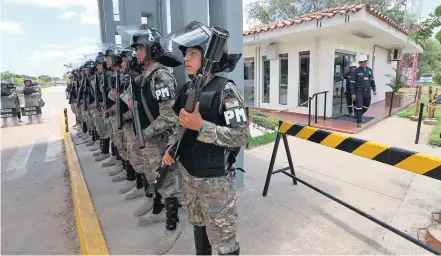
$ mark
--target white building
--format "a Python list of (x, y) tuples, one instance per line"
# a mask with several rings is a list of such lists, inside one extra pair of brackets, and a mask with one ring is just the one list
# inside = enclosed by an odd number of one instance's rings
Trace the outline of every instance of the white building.
[[(308, 114), (308, 98), (317, 92), (328, 91), (326, 105), (327, 110), (326, 116), (334, 116), (340, 114), (341, 88), (345, 86), (340, 76), (347, 71), (350, 63), (356, 61), (358, 56), (362, 54), (369, 56), (368, 66), (372, 67), (377, 87), (377, 95), (372, 97), (372, 103), (384, 100), (386, 91), (392, 90), (386, 84), (391, 80), (384, 75), (396, 73), (393, 69), (397, 67), (397, 59), (401, 59), (401, 53), (420, 52), (424, 49), (420, 46), (408, 41), (408, 32), (403, 28), (380, 13), (366, 5), (361, 4), (340, 7), (298, 17), (262, 27), (249, 30), (244, 32), (244, 48), (245, 85), (244, 94), (246, 104), (251, 107), (281, 110), (288, 110), (292, 112)], [(323, 115), (324, 103), (324, 95), (319, 95), (318, 100), (318, 115)], [(343, 106), (344, 112), (347, 106)], [(343, 95), (343, 105), (345, 100)]]

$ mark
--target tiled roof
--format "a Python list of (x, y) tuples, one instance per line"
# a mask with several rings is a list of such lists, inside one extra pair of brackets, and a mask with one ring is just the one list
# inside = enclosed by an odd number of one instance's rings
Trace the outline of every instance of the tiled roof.
[(321, 20), (326, 17), (332, 18), (338, 15), (345, 15), (351, 12), (356, 13), (365, 8), (367, 12), (392, 26), (403, 33), (409, 36), (409, 31), (400, 25), (366, 4), (360, 4), (358, 5), (350, 5), (332, 8), (309, 14), (304, 15), (297, 17), (285, 20), (279, 22), (258, 27), (247, 30), (242, 34), (245, 36), (273, 30), (280, 28), (288, 27), (296, 24), (300, 24), (304, 22), (309, 22), (315, 20)]

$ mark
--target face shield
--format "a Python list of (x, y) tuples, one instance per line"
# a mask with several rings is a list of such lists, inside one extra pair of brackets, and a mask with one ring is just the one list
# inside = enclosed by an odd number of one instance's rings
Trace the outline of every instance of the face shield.
[(194, 47), (202, 49), (204, 56), (211, 34), (211, 29), (199, 22), (192, 22), (184, 27), (161, 38), (160, 43), (161, 47), (169, 54), (175, 58), (178, 62), (184, 63), (185, 52), (187, 48)]

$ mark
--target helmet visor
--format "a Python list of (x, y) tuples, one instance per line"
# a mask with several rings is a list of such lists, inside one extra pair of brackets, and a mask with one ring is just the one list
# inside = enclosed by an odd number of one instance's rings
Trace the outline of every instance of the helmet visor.
[(211, 35), (211, 30), (201, 23), (197, 22), (192, 22), (184, 27), (161, 38), (160, 42), (161, 46), (165, 51), (170, 53), (173, 57), (181, 62), (183, 62), (184, 55), (183, 50), (190, 47), (199, 46), (204, 43), (207, 43)]

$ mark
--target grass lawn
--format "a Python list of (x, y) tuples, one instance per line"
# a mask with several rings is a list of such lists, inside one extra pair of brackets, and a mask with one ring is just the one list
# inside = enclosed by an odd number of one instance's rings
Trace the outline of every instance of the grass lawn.
[[(441, 140), (440, 136), (441, 130), (441, 109), (436, 109), (435, 112), (435, 116), (439, 121), (438, 123), (432, 132), (429, 138), (429, 145), (441, 147)], [(412, 105), (405, 108), (401, 111), (398, 114), (399, 117), (405, 118), (409, 118), (415, 114), (415, 105)], [(427, 109), (426, 105), (428, 101), (429, 100), (423, 100), (423, 103), (425, 103), (425, 106), (423, 112), (423, 117), (426, 118), (428, 117)]]
[[(256, 112), (251, 111), (253, 112), (250, 112), (250, 118), (252, 122), (262, 127), (269, 129), (277, 129), (279, 121), (275, 119), (268, 117), (263, 114)], [(275, 141), (277, 132), (275, 131), (270, 133), (264, 134), (260, 136), (255, 137), (251, 137), (247, 145), (247, 148), (253, 148), (258, 146), (265, 145), (271, 143)]]

